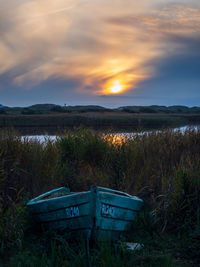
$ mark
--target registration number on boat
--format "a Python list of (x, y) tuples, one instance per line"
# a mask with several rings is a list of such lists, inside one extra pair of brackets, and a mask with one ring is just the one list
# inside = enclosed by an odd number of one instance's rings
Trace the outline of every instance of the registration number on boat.
[(111, 206), (107, 204), (102, 204), (101, 209), (101, 213), (103, 216), (112, 217), (114, 212), (114, 208)]
[(78, 217), (80, 215), (79, 211), (79, 207), (77, 206), (72, 207), (66, 208), (66, 212), (67, 218)]

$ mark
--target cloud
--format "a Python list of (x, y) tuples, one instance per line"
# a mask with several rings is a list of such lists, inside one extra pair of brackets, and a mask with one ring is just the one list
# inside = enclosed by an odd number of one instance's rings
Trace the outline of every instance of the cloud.
[(188, 105), (192, 106), (195, 105), (199, 105), (200, 97), (200, 54), (199, 50), (200, 42), (200, 36), (181, 36), (172, 34), (169, 39), (173, 42), (180, 43), (181, 48), (178, 52), (174, 51), (167, 55), (166, 54), (161, 58), (153, 59), (147, 64), (152, 65), (156, 68), (157, 75), (146, 80), (140, 83), (138, 87), (133, 91), (135, 92), (130, 93), (130, 97), (140, 99), (144, 98), (148, 99), (148, 104), (157, 104), (172, 105), (177, 104)]
[[(198, 53), (197, 46), (200, 29), (200, 4), (194, 1), (177, 0), (162, 4), (160, 0), (142, 0), (138, 2), (130, 0), (117, 0), (113, 1), (101, 0), (86, 1), (82, 0), (32, 0), (28, 1), (22, 0), (10, 0), (4, 1), (0, 0), (0, 78), (6, 89), (10, 86), (28, 89), (37, 88), (45, 83), (51, 88), (49, 81), (65, 81), (66, 88), (70, 88), (71, 80), (76, 81), (76, 86), (73, 86), (72, 94), (101, 95), (106, 93), (106, 87), (109, 82), (116, 79), (120, 80), (125, 84), (128, 94), (140, 87), (140, 85), (158, 75), (169, 74), (167, 67), (171, 64), (173, 57), (180, 59), (179, 55), (184, 55), (183, 65), (190, 61), (190, 48), (194, 49)], [(170, 63), (163, 66), (163, 60)], [(198, 75), (195, 69), (191, 74)]]
[(0, 25), (4, 25), (0, 29), (0, 73), (8, 72), (12, 78), (14, 78), (24, 74), (33, 70), (39, 66), (52, 60), (57, 54), (65, 39), (70, 22), (70, 18), (65, 16), (67, 12), (72, 6), (72, 1), (65, 1), (61, 0), (55, 1), (40, 0), (32, 1), (25, 1), (21, 0), (17, 2), (8, 0), (1, 10), (2, 16), (0, 16)]

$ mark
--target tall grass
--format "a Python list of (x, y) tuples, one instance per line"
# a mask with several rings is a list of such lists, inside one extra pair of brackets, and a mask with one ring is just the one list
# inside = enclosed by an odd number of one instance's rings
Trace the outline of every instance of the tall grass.
[[(145, 201), (144, 210), (138, 218), (139, 224), (135, 225), (133, 231), (139, 227), (139, 232), (146, 231), (150, 236), (156, 234), (161, 237), (166, 234), (172, 234), (181, 238), (185, 237), (195, 250), (191, 248), (194, 258), (200, 256), (198, 252), (194, 253), (197, 249), (200, 235), (200, 130), (189, 129), (184, 133), (168, 130), (161, 132), (153, 132), (149, 134), (138, 135), (132, 139), (122, 139), (118, 143), (112, 134), (106, 136), (98, 132), (85, 129), (78, 129), (74, 131), (67, 131), (64, 136), (60, 137), (54, 142), (47, 139), (45, 143), (34, 140), (23, 139), (14, 132), (1, 133), (0, 139), (0, 254), (5, 254), (7, 248), (22, 247), (25, 239), (24, 235), (30, 227), (30, 221), (24, 205), (27, 200), (39, 194), (55, 187), (64, 186), (70, 187), (72, 191), (87, 190), (92, 185), (99, 185), (125, 191), (139, 196)], [(181, 250), (186, 250), (184, 242)], [(43, 257), (45, 267), (46, 257)], [(84, 255), (79, 255), (80, 259)], [(112, 253), (108, 251), (104, 253)]]

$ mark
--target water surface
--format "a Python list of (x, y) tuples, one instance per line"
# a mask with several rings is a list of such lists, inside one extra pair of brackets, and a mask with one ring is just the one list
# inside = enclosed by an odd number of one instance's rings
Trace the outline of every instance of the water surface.
[[(47, 135), (30, 135), (22, 136), (22, 138), (26, 138), (29, 140), (37, 140), (41, 142), (44, 142), (48, 140), (53, 141), (55, 141), (57, 137), (58, 138), (60, 137), (57, 135), (49, 135), (45, 134)], [(133, 138), (137, 135), (142, 135), (154, 132), (160, 132), (163, 130), (154, 130), (152, 131), (133, 132), (123, 132), (113, 133), (114, 136), (118, 137), (129, 138)], [(187, 130), (192, 129), (196, 131), (200, 128), (200, 125), (191, 126), (185, 125), (187, 126), (184, 126), (172, 129), (175, 132), (180, 131), (183, 135)]]

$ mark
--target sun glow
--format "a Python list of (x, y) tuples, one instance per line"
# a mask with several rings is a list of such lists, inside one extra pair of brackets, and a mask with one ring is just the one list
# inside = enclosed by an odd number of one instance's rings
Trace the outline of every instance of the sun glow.
[(101, 84), (100, 90), (96, 92), (101, 95), (103, 94), (108, 95), (119, 95), (124, 93), (127, 91), (132, 89), (136, 87), (138, 81), (139, 81), (145, 77), (134, 74), (124, 73), (126, 74), (120, 75), (115, 75), (119, 77), (114, 77)]
[(124, 85), (122, 85), (121, 81), (117, 80), (113, 81), (115, 82), (111, 82), (113, 83), (109, 86), (107, 91), (108, 93), (117, 94), (122, 92), (124, 88)]
[(123, 89), (123, 85), (119, 82), (121, 81), (116, 80), (118, 81), (114, 81), (113, 85), (109, 88), (110, 93), (115, 93), (113, 94), (121, 92)]

